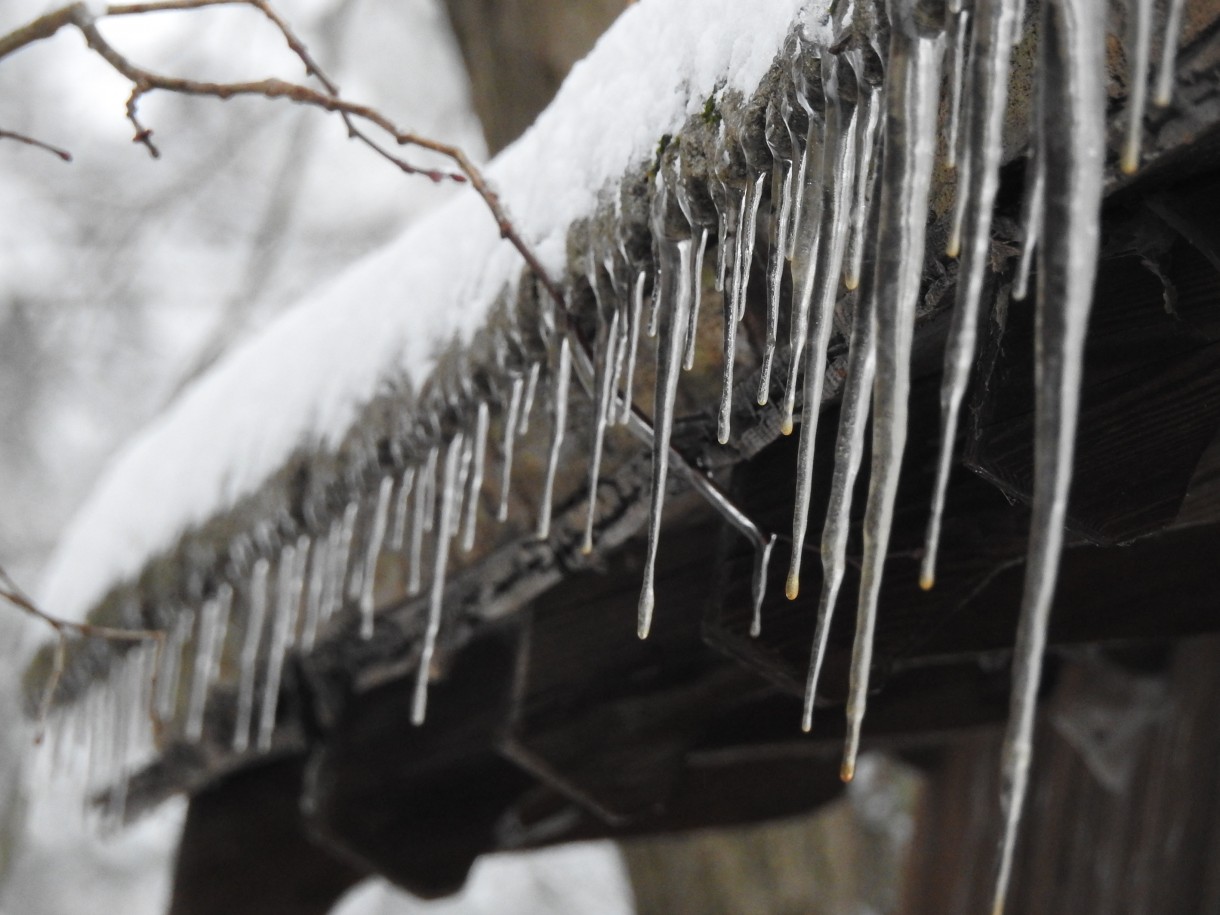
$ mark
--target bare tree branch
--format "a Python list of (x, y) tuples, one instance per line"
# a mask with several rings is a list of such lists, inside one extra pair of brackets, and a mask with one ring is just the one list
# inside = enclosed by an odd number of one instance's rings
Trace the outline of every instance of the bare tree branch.
[(68, 151), (32, 137), (11, 131), (0, 129), (0, 139), (8, 139), (44, 150), (51, 153), (66, 162), (72, 162), (72, 155)]
[[(127, 629), (68, 621), (50, 614), (41, 608), (20, 588), (3, 567), (0, 567), (0, 598), (51, 627), (57, 636), (53, 651), (52, 666), (40, 704), (34, 743), (41, 743), (45, 734), (45, 725), (53, 703), (53, 699), (64, 670), (69, 639), (71, 635), (117, 642), (156, 642), (156, 663), (154, 667), (154, 694), (166, 637), (165, 633), (159, 630)], [(155, 728), (161, 728), (154, 711), (149, 709)]]

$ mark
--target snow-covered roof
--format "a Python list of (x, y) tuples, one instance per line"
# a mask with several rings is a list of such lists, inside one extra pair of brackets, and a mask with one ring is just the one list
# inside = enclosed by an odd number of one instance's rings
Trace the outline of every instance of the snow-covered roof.
[[(460, 195), (357, 264), (237, 348), (120, 451), (70, 525), (52, 559), (40, 595), (44, 604), (66, 618), (81, 618), (116, 585), (133, 578), (150, 559), (170, 551), (185, 531), (228, 509), (263, 485), (299, 448), (333, 448), (388, 380), (406, 376), (416, 387), (430, 375), (445, 344), (469, 340), (482, 323), (492, 302), (521, 272), (521, 256), (500, 235), (483, 202), (472, 192)], [(563, 273), (568, 227), (595, 211), (600, 195), (633, 167), (651, 159), (660, 136), (674, 132), (718, 89), (752, 92), (769, 68), (805, 4), (797, 0), (766, 0), (745, 4), (729, 0), (647, 0), (628, 8), (585, 60), (576, 65), (551, 106), (521, 139), (497, 157), (485, 172), (513, 220), (549, 272)]]

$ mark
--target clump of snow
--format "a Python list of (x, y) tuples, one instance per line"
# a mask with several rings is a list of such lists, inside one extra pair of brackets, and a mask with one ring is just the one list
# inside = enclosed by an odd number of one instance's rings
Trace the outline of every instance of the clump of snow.
[[(170, 549), (182, 533), (255, 491), (302, 446), (335, 446), (385, 380), (405, 373), (416, 385), (430, 375), (440, 349), (455, 337), (466, 341), (478, 329), (497, 293), (521, 271), (521, 257), (499, 234), (482, 201), (471, 191), (458, 196), (307, 299), (236, 350), (120, 452), (70, 526), (52, 562), (40, 596), (48, 608), (68, 618), (81, 618), (111, 587), (137, 574), (144, 562)], [(802, 9), (801, 0), (648, 0), (628, 8), (586, 59), (574, 68), (553, 103), (530, 130), (491, 164), (486, 173), (521, 233), (533, 246), (547, 270), (558, 274), (564, 265), (566, 232), (573, 222), (594, 213), (600, 193), (632, 167), (648, 160), (660, 135), (674, 132), (720, 88), (751, 93), (765, 74)]]

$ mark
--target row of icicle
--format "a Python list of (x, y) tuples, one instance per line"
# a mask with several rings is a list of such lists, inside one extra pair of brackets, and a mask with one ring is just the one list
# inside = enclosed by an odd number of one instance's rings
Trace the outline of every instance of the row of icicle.
[[(780, 406), (782, 431), (792, 432), (799, 384), (803, 401), (787, 597), (797, 597), (807, 529), (816, 433), (834, 311), (842, 289), (856, 293), (829, 503), (821, 544), (823, 570), (802, 723), (811, 729), (816, 689), (844, 566), (852, 495), (871, 409), (874, 432), (842, 777), (853, 775), (867, 693), (877, 603), (906, 436), (910, 349), (924, 263), (929, 190), (939, 135), (938, 106), (946, 55), (949, 115), (944, 147), (958, 185), (948, 253), (961, 258), (942, 389), (942, 442), (920, 583), (931, 588), (954, 439), (974, 355), (983, 283), (988, 270), (1012, 49), (1025, 33), (1022, 0), (951, 0), (945, 21), (935, 21), (927, 0), (893, 0), (888, 9), (888, 47), (878, 47), (878, 10), (843, 3), (832, 22), (834, 52), (798, 39), (788, 49), (795, 96), (773, 98), (765, 113), (769, 168), (750, 165), (741, 191), (710, 178), (716, 222), (700, 221), (672, 156), (657, 172), (651, 222), (655, 271), (647, 316), (649, 276), (619, 249), (589, 253), (584, 271), (596, 305), (596, 333), (590, 350), (551, 316), (544, 354), (511, 373), (503, 399), (478, 399), (464, 429), (422, 450), (423, 460), (380, 473), (372, 496), (353, 500), (318, 533), (262, 537), (236, 551), (231, 572), (195, 610), (183, 606), (162, 647), (131, 650), (85, 699), (53, 713), (48, 758), (63, 762), (70, 746), (84, 747), (85, 785), (108, 791), (107, 817), (120, 820), (132, 763), (152, 753), (153, 730), (144, 709), (191, 741), (202, 739), (208, 697), (226, 655), (236, 657), (236, 703), (227, 738), (236, 752), (271, 747), (286, 654), (311, 650), (323, 624), (342, 606), (355, 606), (364, 639), (373, 636), (377, 560), (385, 549), (406, 557), (408, 594), (423, 594), (426, 534), (433, 537), (428, 608), (412, 710), (414, 724), (424, 720), (451, 541), (473, 548), (494, 403), (504, 420), (496, 516), (507, 519), (515, 439), (526, 432), (540, 385), (549, 406), (550, 439), (536, 532), (548, 537), (555, 480), (565, 439), (572, 374), (593, 403), (584, 547), (593, 550), (597, 486), (607, 427), (622, 424), (652, 441), (653, 472), (638, 634), (648, 636), (655, 604), (654, 577), (667, 475), (676, 456), (670, 445), (678, 378), (694, 361), (705, 251), (716, 235), (715, 287), (723, 293), (723, 378), (717, 440), (729, 441), (737, 326), (745, 314), (757, 226), (769, 179), (770, 232), (765, 281), (767, 330), (757, 400), (766, 403), (775, 369), (784, 269), (791, 273), (789, 365)], [(1105, 7), (1091, 0), (1046, 0), (1042, 5), (1020, 254), (1013, 281), (1013, 298), (1023, 299), (1037, 249), (1035, 481), (1025, 589), (1014, 661), (1012, 705), (1003, 754), (1004, 832), (994, 908), (1002, 908), (1029, 771), (1034, 704), (1058, 562), (1074, 440), (1084, 334), (1096, 262), (1105, 152)], [(1135, 0), (1129, 15), (1131, 74), (1123, 171), (1137, 166), (1153, 29), (1151, 0)], [(696, 472), (685, 474), (758, 548), (753, 590), (755, 635), (772, 538), (762, 534)], [(656, 388), (651, 428), (631, 398), (641, 331), (657, 338)], [(1171, 0), (1154, 100), (1168, 104), (1183, 3)]]

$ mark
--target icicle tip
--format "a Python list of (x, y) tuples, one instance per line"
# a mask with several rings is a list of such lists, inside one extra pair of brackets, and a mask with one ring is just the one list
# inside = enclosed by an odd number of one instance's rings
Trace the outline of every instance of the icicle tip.
[(637, 635), (639, 639), (644, 640), (648, 638), (650, 631), (653, 611), (655, 604), (655, 597), (653, 589), (649, 585), (641, 594), (637, 627)]
[(1139, 153), (1138, 146), (1134, 145), (1129, 145), (1124, 151), (1120, 163), (1120, 169), (1124, 175), (1132, 175), (1138, 170), (1139, 164)]
[(859, 284), (859, 278), (854, 271), (845, 271), (843, 275), (844, 286), (849, 291), (853, 291), (857, 289)]
[(788, 600), (795, 600), (799, 593), (799, 576), (795, 573), (790, 573), (786, 579), (785, 590), (785, 594)]
[(853, 759), (845, 759), (842, 764), (840, 772), (840, 778), (843, 783), (849, 783), (853, 781), (855, 772), (855, 763)]
[(924, 591), (929, 591), (933, 589), (935, 582), (935, 578), (934, 574), (927, 572), (922, 572), (919, 578), (919, 588)]
[(791, 435), (793, 431), (794, 427), (793, 421), (791, 417), (785, 417), (781, 423), (781, 433), (786, 436)]

